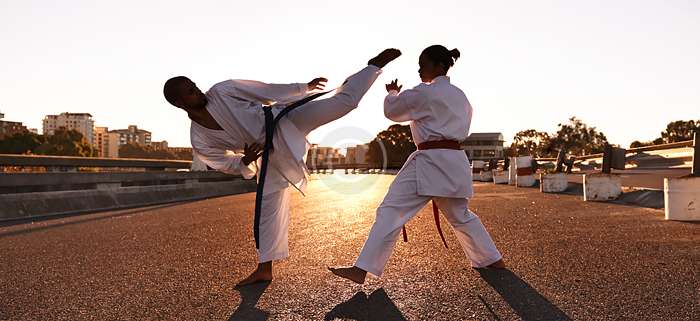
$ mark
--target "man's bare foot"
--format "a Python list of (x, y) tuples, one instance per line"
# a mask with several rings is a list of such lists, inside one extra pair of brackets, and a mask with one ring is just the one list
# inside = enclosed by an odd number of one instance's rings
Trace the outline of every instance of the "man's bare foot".
[(400, 56), (402, 54), (398, 49), (390, 48), (383, 50), (380, 54), (373, 58), (368, 61), (368, 65), (373, 65), (382, 68), (392, 61)]
[(236, 284), (236, 287), (239, 287), (257, 283), (268, 282), (272, 281), (272, 262), (267, 262), (263, 263), (260, 263), (255, 271), (253, 272), (247, 277)]
[(488, 268), (497, 269), (505, 269), (506, 267), (506, 265), (502, 259), (498, 261), (493, 263), (492, 264), (487, 266)]
[(350, 267), (346, 267), (336, 268), (328, 267), (329, 270), (334, 274), (341, 277), (352, 281), (359, 284), (363, 284), (365, 280), (367, 272), (355, 266)]

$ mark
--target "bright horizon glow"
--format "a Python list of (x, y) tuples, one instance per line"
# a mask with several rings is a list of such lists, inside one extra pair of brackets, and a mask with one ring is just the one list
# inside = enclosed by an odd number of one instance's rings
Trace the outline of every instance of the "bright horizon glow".
[(118, 130), (132, 124), (152, 132), (154, 141), (167, 140), (170, 146), (189, 146), (189, 120), (183, 112), (169, 105), (162, 96), (162, 82), (174, 75), (187, 75), (204, 90), (218, 82), (232, 77), (270, 82), (306, 82), (320, 75), (330, 79), (329, 88), (335, 87), (384, 47), (397, 47), (405, 54), (387, 67), (356, 110), (345, 117), (310, 134), (312, 144), (327, 141), (341, 128), (356, 128), (370, 138), (393, 123), (383, 117), (384, 84), (397, 77), (405, 89), (419, 84), (417, 57), (427, 45), (440, 44), (461, 50), (463, 56), (449, 73), (453, 83), (464, 90), (475, 110), (470, 132), (502, 132), (508, 142), (516, 132), (530, 128), (550, 132), (573, 115), (606, 134), (610, 142), (627, 147), (634, 140), (648, 141), (658, 137), (669, 121), (700, 119), (700, 95), (698, 77), (700, 70), (700, 3), (695, 1), (497, 1), (402, 1), (398, 2), (356, 1), (350, 3), (306, 1), (200, 1), (111, 2), (77, 1), (1, 1), (0, 6), (0, 39), (3, 45), (0, 55), (0, 109), (6, 120), (19, 121), (40, 131), (44, 115), (65, 112), (91, 112), (96, 125)]

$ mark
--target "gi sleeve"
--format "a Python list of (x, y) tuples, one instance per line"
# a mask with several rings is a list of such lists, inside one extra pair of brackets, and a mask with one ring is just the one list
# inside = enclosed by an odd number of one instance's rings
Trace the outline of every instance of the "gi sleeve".
[(252, 162), (246, 166), (242, 160), (243, 154), (235, 153), (231, 151), (203, 146), (193, 146), (193, 151), (205, 164), (214, 169), (228, 174), (241, 175), (246, 179), (252, 179), (257, 173), (257, 169), (256, 162)]
[(416, 120), (416, 110), (420, 110), (427, 100), (426, 95), (420, 90), (418, 85), (418, 87), (405, 91), (399, 94), (399, 92), (395, 90), (389, 92), (384, 101), (384, 114), (389, 119), (396, 122), (403, 122), (412, 120)]
[(216, 85), (217, 90), (225, 95), (248, 101), (259, 102), (266, 105), (270, 105), (276, 103), (288, 103), (303, 98), (308, 93), (308, 85), (305, 83), (283, 84), (269, 84), (252, 80), (229, 80)]

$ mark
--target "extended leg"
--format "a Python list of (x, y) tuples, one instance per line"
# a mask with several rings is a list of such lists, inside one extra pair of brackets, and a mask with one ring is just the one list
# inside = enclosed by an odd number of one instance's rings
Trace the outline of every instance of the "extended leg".
[(381, 72), (380, 68), (400, 55), (400, 51), (390, 49), (385, 51), (371, 60), (369, 65), (361, 70), (357, 73), (349, 77), (335, 95), (329, 98), (310, 102), (290, 112), (287, 116), (297, 127), (301, 131), (306, 134), (323, 125), (340, 118), (356, 108), (362, 98), (377, 78)]
[[(490, 266), (502, 268), (506, 266), (502, 263), (502, 255), (497, 249), (492, 239), (477, 215), (476, 215), (468, 209), (468, 199), (460, 198), (443, 198), (437, 197), (435, 200), (438, 206), (445, 216), (452, 227), (461, 246), (465, 254), (470, 260), (473, 267), (478, 268)], [(501, 264), (493, 264), (499, 262)]]
[(377, 211), (376, 218), (366, 241), (354, 267), (331, 269), (333, 273), (359, 283), (364, 282), (364, 277), (367, 272), (380, 277), (392, 252), (400, 233), (401, 227), (413, 217), (426, 205), (430, 197), (416, 195), (416, 187), (415, 160), (411, 160), (402, 170), (391, 185), (387, 194)]

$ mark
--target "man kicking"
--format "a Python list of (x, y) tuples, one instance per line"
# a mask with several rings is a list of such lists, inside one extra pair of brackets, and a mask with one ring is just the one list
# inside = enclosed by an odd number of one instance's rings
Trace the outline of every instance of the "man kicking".
[[(258, 174), (259, 158), (265, 138), (265, 116), (262, 105), (272, 105), (272, 113), (277, 116), (286, 105), (303, 98), (310, 92), (324, 88), (325, 78), (317, 78), (307, 83), (291, 84), (269, 84), (248, 80), (227, 80), (214, 85), (206, 94), (202, 93), (192, 81), (184, 76), (170, 78), (164, 85), (164, 96), (169, 103), (184, 110), (192, 121), (190, 131), (193, 152), (209, 167), (229, 174), (239, 174), (248, 179)], [(368, 66), (348, 78), (332, 97), (309, 102), (293, 110), (280, 120), (272, 139), (273, 147), (270, 158), (262, 196), (257, 252), (259, 264), (252, 274), (239, 282), (237, 286), (272, 280), (272, 261), (288, 258), (288, 229), (290, 214), (291, 186), (303, 193), (307, 180), (307, 171), (304, 159), (308, 150), (306, 135), (318, 127), (340, 118), (356, 108), (361, 99), (381, 73), (381, 68), (402, 54), (397, 49), (387, 49), (368, 61)]]

